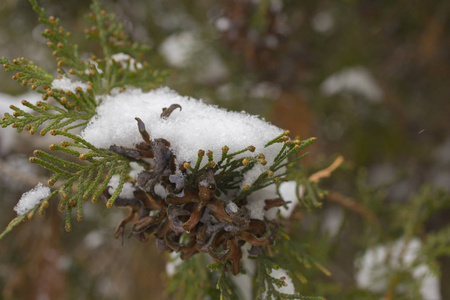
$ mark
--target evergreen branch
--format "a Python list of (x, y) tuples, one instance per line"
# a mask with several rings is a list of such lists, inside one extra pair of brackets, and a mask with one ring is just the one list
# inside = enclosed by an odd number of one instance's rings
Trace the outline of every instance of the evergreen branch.
[[(262, 256), (257, 258), (258, 266), (256, 277), (257, 285), (258, 283), (257, 290), (256, 299), (265, 299), (269, 300), (274, 299), (280, 300), (285, 299), (310, 300), (326, 300), (322, 297), (318, 297), (304, 296), (298, 293), (293, 294), (289, 294), (278, 291), (283, 287), (287, 287), (286, 278), (284, 277), (278, 278), (270, 276), (273, 270), (277, 270), (281, 267), (272, 259), (267, 256)], [(287, 273), (291, 276), (290, 272)]]
[(239, 292), (237, 288), (230, 279), (227, 272), (226, 264), (221, 262), (217, 262), (218, 263), (211, 264), (206, 266), (213, 272), (214, 271), (220, 273), (216, 284), (216, 288), (219, 292), (219, 300), (234, 300), (243, 299)]
[(53, 55), (57, 57), (58, 71), (60, 73), (65, 73), (60, 67), (65, 66), (77, 69), (79, 71), (76, 75), (85, 80), (89, 80), (89, 75), (85, 72), (88, 68), (89, 64), (81, 61), (79, 57), (78, 46), (70, 43), (68, 38), (72, 35), (64, 29), (61, 25), (60, 19), (52, 16), (48, 16), (44, 9), (39, 6), (36, 0), (29, 0), (33, 9), (39, 16), (39, 21), (47, 27), (41, 35), (49, 40), (47, 44), (49, 48), (53, 51)]
[(38, 129), (41, 126), (46, 122), (51, 122), (40, 131), (40, 135), (44, 135), (51, 130), (65, 128), (69, 125), (81, 121), (87, 122), (92, 116), (71, 110), (64, 110), (61, 108), (38, 101), (35, 105), (23, 99), (22, 104), (23, 105), (38, 113), (37, 115), (35, 114), (29, 113), (13, 105), (9, 106), (14, 112), (13, 114), (5, 113), (4, 117), (0, 120), (0, 125), (3, 127), (11, 126), (21, 133), (25, 128), (30, 134), (34, 134)]
[(144, 46), (137, 43), (132, 43), (126, 33), (123, 24), (117, 20), (116, 16), (101, 9), (100, 5), (98, 0), (94, 0), (91, 6), (92, 13), (88, 15), (88, 19), (95, 25), (86, 31), (88, 39), (98, 40), (103, 50), (103, 54), (106, 59), (111, 58), (112, 54), (121, 52), (129, 54), (134, 57), (138, 57), (149, 50), (148, 46)]
[(421, 251), (422, 255), (418, 255), (418, 257), (427, 257), (427, 263), (432, 260), (445, 256), (450, 256), (450, 226), (447, 226), (435, 233), (430, 233), (427, 235), (423, 245), (422, 244)]
[(11, 221), (6, 228), (0, 235), (0, 240), (1, 240), (12, 231), (15, 227), (28, 220), (34, 219), (33, 218), (36, 211), (39, 211), (39, 214), (42, 215), (41, 210), (44, 207), (48, 206), (48, 200), (57, 194), (57, 191), (53, 191), (49, 196), (45, 198), (40, 200), (34, 207), (27, 212), (23, 214), (18, 216)]
[[(96, 148), (96, 147), (80, 137), (63, 130), (52, 130), (50, 133), (50, 134), (55, 136), (57, 135), (61, 135), (67, 137), (71, 139), (76, 143), (83, 145), (88, 149), (90, 149), (94, 151), (98, 151), (99, 152), (103, 150)], [(73, 143), (71, 144), (71, 142), (66, 142), (65, 141), (66, 145), (74, 145)], [(110, 153), (114, 153), (108, 150), (104, 150), (104, 152)]]
[[(69, 133), (61, 131), (55, 131), (51, 134), (59, 134), (73, 138), (74, 142), (63, 142), (59, 145), (52, 144), (49, 148), (53, 151), (60, 151), (81, 158), (82, 154), (75, 150), (67, 147), (76, 147), (84, 149), (88, 148), (99, 159), (88, 159), (89, 164), (84, 165), (63, 159), (40, 150), (33, 151), (35, 156), (30, 158), (30, 162), (39, 164), (54, 173), (49, 179), (48, 183), (51, 187), (59, 180), (65, 179), (62, 185), (53, 192), (50, 197), (44, 199), (47, 205), (49, 199), (57, 194), (60, 194), (60, 199), (59, 210), (66, 211), (65, 220), (65, 230), (70, 231), (72, 227), (71, 222), (72, 214), (72, 210), (76, 209), (76, 217), (79, 222), (83, 219), (82, 211), (83, 201), (91, 198), (93, 202), (96, 202), (100, 194), (106, 189), (113, 175), (119, 174), (120, 178), (119, 185), (113, 195), (107, 199), (107, 207), (112, 207), (114, 201), (121, 193), (129, 167), (129, 160), (111, 151), (103, 149), (98, 149), (89, 143), (82, 139)], [(14, 220), (13, 227), (25, 219), (19, 217)], [(5, 232), (1, 235), (2, 237), (11, 231), (10, 225)]]
[(183, 261), (175, 268), (175, 272), (173, 276), (168, 278), (167, 286), (167, 290), (169, 294), (174, 296), (175, 299), (184, 300), (192, 300), (203, 299), (208, 296), (211, 299), (219, 299), (218, 291), (214, 288), (213, 283), (214, 282), (213, 273), (208, 271), (205, 267), (206, 263), (205, 257), (202, 255), (197, 255)]
[(282, 226), (281, 228), (280, 235), (281, 237), (275, 247), (276, 253), (283, 253), (282, 256), (273, 257), (266, 252), (257, 258), (258, 265), (257, 274), (257, 299), (291, 299), (314, 300), (323, 300), (326, 298), (320, 297), (316, 297), (304, 296), (298, 293), (288, 294), (280, 292), (279, 289), (287, 286), (286, 278), (276, 278), (270, 275), (273, 270), (278, 270), (280, 267), (284, 269), (289, 276), (294, 280), (295, 279), (303, 283), (307, 282), (307, 280), (299, 271), (302, 267), (308, 269), (313, 266), (328, 276), (331, 274), (319, 263), (306, 254), (304, 250), (298, 247), (298, 243), (294, 243), (288, 235), (284, 232)]
[(45, 85), (49, 85), (53, 80), (53, 76), (38, 66), (34, 62), (26, 60), (24, 57), (15, 59), (12, 62), (7, 59), (3, 57), (4, 58), (0, 58), (0, 62), (3, 66), (6, 72), (18, 72), (11, 78), (19, 83), (24, 87), (30, 85), (33, 90), (41, 86)]

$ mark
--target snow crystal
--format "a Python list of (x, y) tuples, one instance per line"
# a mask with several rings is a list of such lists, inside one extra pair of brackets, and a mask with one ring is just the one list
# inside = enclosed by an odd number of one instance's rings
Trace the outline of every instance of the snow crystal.
[[(400, 239), (391, 245), (381, 245), (368, 250), (364, 254), (361, 258), (356, 261), (358, 268), (356, 276), (356, 280), (358, 287), (367, 289), (376, 292), (383, 292), (387, 286), (388, 275), (393, 269), (400, 271), (404, 268), (408, 268), (413, 267), (419, 253), (422, 244), (418, 238), (413, 238), (405, 245), (404, 239)], [(439, 284), (439, 280), (430, 270), (425, 264), (419, 264), (413, 268), (413, 277), (417, 280), (421, 280), (420, 290), (424, 300), (440, 300)]]
[(345, 69), (328, 77), (321, 85), (321, 90), (325, 95), (329, 96), (345, 92), (355, 93), (364, 97), (373, 102), (380, 102), (383, 96), (382, 91), (372, 76), (367, 69), (361, 66), (358, 66)]
[[(268, 169), (281, 148), (281, 144), (275, 144), (267, 148), (263, 148), (266, 143), (281, 134), (283, 130), (256, 117), (243, 112), (230, 112), (188, 97), (184, 97), (167, 88), (161, 88), (145, 93), (137, 89), (130, 89), (118, 95), (108, 96), (97, 109), (97, 114), (80, 135), (85, 139), (99, 148), (107, 148), (111, 145), (119, 145), (125, 147), (132, 147), (143, 141), (139, 133), (135, 117), (139, 117), (144, 123), (152, 139), (163, 138), (170, 142), (172, 151), (176, 157), (177, 165), (186, 162), (196, 163), (199, 149), (213, 151), (216, 162), (221, 156), (222, 150), (225, 145), (229, 147), (229, 153), (239, 151), (251, 145), (256, 148), (255, 153), (246, 152), (235, 157), (237, 158), (264, 153), (268, 163), (265, 167), (257, 165), (254, 171), (247, 175), (249, 185), (259, 176), (260, 172)], [(175, 103), (181, 105), (182, 110), (176, 109), (168, 119), (160, 119), (161, 109)], [(205, 157), (203, 163), (208, 162)]]
[(67, 91), (76, 92), (76, 88), (78, 87), (82, 88), (83, 92), (87, 90), (88, 85), (80, 81), (72, 81), (70, 78), (64, 77), (61, 78), (53, 80), (52, 84), (51, 84), (53, 89), (59, 89)]
[(26, 213), (30, 210), (34, 208), (41, 200), (49, 196), (51, 192), (49, 187), (44, 186), (42, 183), (38, 183), (33, 189), (23, 194), (21, 198), (17, 204), (14, 208), (18, 215), (22, 215)]
[[(125, 182), (123, 186), (122, 190), (119, 196), (120, 198), (129, 199), (133, 199), (134, 197), (134, 186), (129, 182)], [(113, 175), (108, 185), (110, 186), (109, 190), (108, 191), (111, 195), (115, 192), (119, 184), (120, 176), (118, 175)]]

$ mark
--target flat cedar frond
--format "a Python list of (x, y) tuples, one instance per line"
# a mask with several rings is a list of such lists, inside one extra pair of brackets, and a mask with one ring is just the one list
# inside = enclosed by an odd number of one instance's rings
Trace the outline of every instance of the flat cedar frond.
[(219, 262), (206, 266), (212, 271), (210, 272), (215, 271), (219, 276), (216, 285), (216, 289), (219, 293), (219, 300), (237, 300), (243, 298), (239, 291), (235, 285), (230, 279), (227, 269), (226, 264)]
[[(103, 51), (103, 59), (92, 57), (91, 61), (97, 64), (95, 69), (101, 70), (101, 76), (106, 79), (103, 92), (107, 93), (114, 88), (124, 88), (129, 85), (142, 88), (144, 91), (154, 88), (160, 84), (168, 74), (166, 71), (154, 70), (150, 68), (147, 62), (137, 62), (142, 60), (145, 52), (148, 52), (149, 47), (131, 41), (125, 31), (123, 24), (118, 22), (115, 15), (107, 13), (101, 9), (98, 1), (94, 0), (91, 6), (92, 11), (88, 16), (88, 20), (94, 25), (86, 30), (87, 38), (99, 42)], [(94, 87), (98, 88), (98, 82), (94, 82)], [(95, 74), (93, 66), (91, 72)]]
[(40, 135), (44, 135), (51, 130), (63, 128), (67, 130), (86, 125), (93, 114), (88, 114), (69, 109), (38, 101), (35, 105), (23, 99), (22, 104), (39, 114), (32, 114), (12, 105), (10, 107), (14, 112), (13, 114), (5, 113), (4, 117), (1, 119), (0, 124), (2, 127), (6, 127), (10, 125), (15, 128), (16, 128), (19, 133), (26, 129), (31, 134), (35, 133), (42, 124), (49, 123), (40, 131)]
[(168, 293), (174, 296), (175, 299), (186, 300), (192, 300), (203, 299), (208, 296), (212, 299), (219, 299), (219, 291), (211, 287), (213, 281), (214, 283), (214, 273), (210, 272), (205, 266), (207, 263), (204, 255), (197, 255), (188, 260), (182, 261), (180, 265), (176, 266), (175, 271), (172, 277), (168, 279), (167, 288)]
[(315, 268), (328, 276), (330, 275), (329, 271), (325, 269), (322, 265), (306, 253), (304, 249), (298, 247), (298, 243), (293, 242), (289, 236), (281, 228), (280, 237), (273, 249), (274, 255), (266, 251), (256, 259), (258, 264), (257, 268), (257, 299), (291, 299), (314, 300), (324, 300), (324, 297), (318, 297), (304, 296), (298, 293), (290, 294), (286, 294), (279, 291), (280, 288), (288, 285), (283, 277), (279, 278), (271, 276), (272, 270), (277, 270), (281, 268), (290, 276), (293, 281), (304, 283), (308, 282), (301, 272), (301, 269), (305, 269)]
[[(278, 291), (283, 287), (289, 286), (286, 282), (286, 278), (283, 276), (279, 278), (271, 276), (272, 270), (278, 270), (280, 267), (273, 259), (268, 256), (260, 256), (257, 260), (258, 264), (257, 269), (257, 284), (258, 282), (257, 290), (256, 299), (265, 300), (270, 300), (274, 299), (279, 300), (286, 299), (309, 300), (326, 300), (322, 297), (318, 297), (304, 296), (298, 293), (290, 294), (285, 293)], [(287, 274), (291, 275), (289, 271)]]
[[(289, 259), (291, 263), (279, 264), (267, 253), (274, 245), (280, 225), (265, 215), (265, 210), (283, 205), (282, 198), (269, 204), (247, 199), (254, 192), (286, 179), (286, 168), (306, 155), (297, 155), (317, 139), (289, 140), (289, 131), (276, 130), (277, 138), (259, 146), (268, 155), (267, 161), (264, 153), (254, 154), (257, 144), (232, 153), (224, 146), (219, 157), (215, 157), (212, 151), (199, 150), (196, 165), (175, 161), (180, 158), (167, 139), (150, 137), (142, 120), (137, 116), (139, 133), (143, 141), (134, 149), (112, 143), (100, 149), (87, 141), (97, 144), (95, 140), (82, 138), (69, 132), (73, 128), (86, 126), (93, 118), (100, 103), (110, 98), (104, 95), (120, 93), (130, 85), (145, 90), (152, 89), (162, 81), (166, 73), (151, 69), (147, 62), (142, 62), (143, 53), (149, 49), (132, 42), (125, 33), (124, 27), (114, 16), (101, 9), (98, 0), (93, 0), (92, 11), (88, 18), (93, 24), (86, 32), (88, 39), (98, 41), (103, 53), (98, 57), (93, 55), (87, 60), (81, 60), (77, 45), (69, 42), (70, 34), (63, 28), (59, 19), (46, 14), (38, 5), (36, 0), (29, 0), (46, 28), (43, 34), (57, 61), (59, 77), (55, 79), (51, 75), (25, 59), (1, 60), (6, 70), (16, 72), (13, 78), (23, 85), (29, 85), (42, 94), (42, 100), (35, 103), (21, 101), (28, 111), (12, 105), (13, 114), (6, 113), (0, 122), (1, 127), (12, 126), (20, 132), (26, 130), (33, 134), (39, 130), (41, 135), (49, 134), (67, 137), (67, 141), (50, 145), (50, 151), (35, 150), (29, 161), (48, 169), (52, 174), (47, 183), (54, 189), (31, 208), (27, 206), (24, 213), (13, 220), (1, 235), (0, 239), (23, 221), (32, 218), (37, 211), (41, 216), (52, 198), (59, 196), (59, 210), (65, 213), (65, 230), (71, 231), (73, 214), (79, 222), (83, 219), (83, 203), (88, 200), (95, 202), (102, 199), (110, 209), (113, 205), (130, 208), (131, 214), (120, 223), (116, 230), (115, 237), (123, 240), (126, 224), (132, 221), (131, 235), (144, 242), (152, 234), (159, 248), (180, 254), (184, 261), (168, 286), (186, 300), (209, 296), (213, 299), (230, 300), (243, 299), (230, 277), (242, 273), (243, 245), (247, 243), (253, 248), (248, 251), (258, 258), (258, 296), (267, 299), (295, 299), (310, 300), (322, 298), (305, 297), (296, 293), (290, 295), (277, 290), (286, 284), (285, 279), (270, 276), (271, 271), (282, 266), (292, 276), (303, 276), (292, 268), (296, 266), (306, 267), (313, 266), (328, 274), (323, 267), (300, 250), (294, 251), (282, 243), (278, 246)], [(318, 190), (310, 181), (304, 183), (310, 198), (302, 202), (307, 208), (321, 206), (316, 197)], [(133, 182), (127, 182), (132, 159), (145, 167)], [(182, 107), (175, 103), (164, 109), (159, 119), (166, 120), (174, 110)], [(208, 266), (214, 273), (209, 272), (204, 267), (204, 253), (217, 262)], [(121, 195), (125, 184), (133, 186), (131, 194)], [(161, 185), (167, 194), (163, 197), (154, 190)], [(72, 159), (61, 158), (61, 154), (70, 155)], [(232, 195), (226, 200), (218, 197), (222, 195)], [(104, 134), (108, 127), (95, 132)], [(244, 145), (240, 144), (234, 149), (241, 149)], [(262, 206), (250, 207), (254, 203)], [(259, 128), (257, 132), (267, 133)], [(195, 254), (199, 259), (190, 258)], [(76, 77), (82, 81), (72, 81)]]
[(48, 200), (57, 194), (61, 197), (58, 209), (65, 212), (65, 230), (70, 231), (72, 227), (71, 223), (73, 210), (75, 211), (76, 219), (80, 222), (83, 218), (82, 206), (84, 202), (90, 199), (93, 202), (97, 202), (98, 198), (107, 187), (112, 177), (117, 174), (120, 176), (119, 184), (115, 193), (105, 200), (108, 207), (112, 207), (115, 201), (119, 196), (126, 178), (129, 168), (129, 160), (113, 152), (103, 149), (98, 149), (76, 136), (66, 132), (53, 130), (51, 135), (62, 135), (73, 139), (72, 143), (64, 141), (59, 145), (54, 144), (50, 145), (50, 150), (62, 152), (70, 155), (77, 156), (80, 160), (89, 162), (88, 164), (73, 162), (58, 157), (41, 150), (34, 150), (34, 156), (29, 159), (31, 163), (36, 163), (53, 172), (53, 176), (48, 181), (48, 186), (54, 186), (58, 180), (64, 182), (52, 192), (50, 196), (40, 201), (40, 203), (27, 213), (14, 219), (0, 236), (1, 239), (23, 220), (31, 219), (35, 212), (39, 211), (40, 216), (44, 213), (44, 209), (49, 205)]
[[(25, 58), (19, 58), (12, 61), (5, 58), (0, 59), (6, 71), (16, 73), (12, 78), (24, 86), (28, 86), (42, 94), (43, 101), (32, 103), (23, 99), (22, 104), (30, 110), (25, 110), (12, 105), (13, 113), (6, 113), (0, 122), (1, 127), (13, 126), (19, 132), (26, 130), (32, 135), (40, 129), (40, 136), (49, 133), (68, 136), (72, 141), (50, 146), (51, 149), (75, 156), (87, 162), (82, 164), (64, 160), (47, 152), (36, 150), (30, 161), (41, 165), (54, 173), (48, 184), (53, 185), (57, 181), (64, 181), (52, 196), (59, 194), (61, 199), (59, 208), (66, 211), (66, 229), (70, 230), (71, 212), (75, 209), (78, 221), (82, 219), (82, 201), (90, 198), (95, 202), (105, 189), (112, 176), (120, 174), (120, 181), (115, 193), (109, 198), (107, 205), (111, 207), (121, 191), (127, 173), (129, 160), (113, 152), (102, 149), (98, 149), (76, 136), (67, 132), (72, 129), (86, 126), (95, 113), (98, 103), (96, 96), (108, 93), (115, 87), (133, 86), (149, 89), (162, 82), (165, 73), (148, 69), (148, 64), (137, 63), (133, 57), (140, 58), (148, 48), (132, 42), (123, 30), (123, 25), (111, 14), (106, 14), (100, 7), (98, 1), (94, 1), (92, 7), (93, 12), (89, 17), (96, 25), (87, 31), (88, 38), (99, 40), (104, 53), (104, 58), (93, 57), (85, 61), (81, 60), (77, 45), (69, 41), (71, 34), (62, 27), (59, 19), (52, 16), (48, 16), (44, 9), (40, 8), (36, 0), (30, 0), (31, 5), (39, 17), (39, 21), (47, 27), (42, 34), (48, 40), (47, 44), (56, 58), (59, 74), (63, 75), (56, 79), (61, 81), (57, 85), (52, 75)], [(12, 222), (2, 237), (20, 222)], [(127, 53), (132, 56), (126, 59), (113, 55)], [(39, 210), (42, 214), (44, 207), (48, 205), (46, 198)], [(70, 76), (75, 76), (82, 80), (77, 82), (71, 81)], [(61, 89), (60, 86), (68, 86), (63, 83), (68, 81), (72, 87)], [(53, 100), (57, 103), (43, 102), (49, 99)], [(34, 213), (36, 208), (29, 212)]]
[(39, 21), (47, 27), (42, 35), (50, 41), (47, 44), (49, 48), (53, 51), (53, 55), (57, 58), (58, 67), (66, 66), (80, 71), (76, 75), (82, 79), (89, 80), (89, 74), (84, 73), (89, 68), (89, 63), (83, 62), (80, 58), (78, 48), (78, 46), (69, 42), (70, 32), (68, 32), (61, 26), (60, 19), (52, 16), (47, 16), (45, 10), (39, 6), (36, 0), (30, 0), (33, 10), (39, 15)]
[(125, 32), (123, 24), (119, 22), (114, 14), (108, 13), (101, 8), (98, 0), (94, 0), (91, 6), (92, 11), (88, 16), (88, 20), (95, 25), (86, 31), (88, 39), (98, 40), (102, 48), (104, 57), (109, 59), (115, 53), (126, 53), (134, 57), (142, 57), (145, 52), (149, 51), (149, 47), (137, 43), (133, 43)]
[(25, 221), (33, 219), (36, 212), (37, 210), (41, 216), (42, 215), (45, 208), (49, 206), (49, 204), (48, 200), (57, 194), (57, 191), (53, 191), (49, 196), (45, 198), (40, 200), (34, 207), (25, 214), (20, 215), (15, 218), (12, 220), (10, 222), (3, 232), (0, 235), (0, 240), (1, 240), (8, 234), (17, 226), (24, 222)]
[(16, 72), (16, 74), (12, 76), (12, 79), (15, 80), (23, 86), (30, 86), (34, 90), (41, 86), (45, 85), (49, 85), (53, 80), (53, 76), (38, 66), (32, 61), (30, 61), (23, 57), (15, 59), (11, 61), (3, 57), (4, 58), (0, 58), (0, 62), (3, 66), (7, 72)]

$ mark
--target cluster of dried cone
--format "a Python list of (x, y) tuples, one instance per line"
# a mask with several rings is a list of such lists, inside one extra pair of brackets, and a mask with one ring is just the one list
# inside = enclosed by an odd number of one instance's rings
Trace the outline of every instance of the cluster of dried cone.
[[(180, 166), (184, 176), (175, 175), (175, 158), (170, 149), (170, 143), (164, 139), (151, 140), (142, 121), (136, 118), (144, 142), (136, 145), (136, 149), (129, 149), (111, 145), (111, 150), (138, 159), (153, 158), (153, 164), (138, 175), (133, 199), (117, 198), (114, 206), (128, 207), (131, 212), (118, 226), (115, 233), (115, 237), (123, 241), (124, 230), (127, 223), (132, 222), (132, 229), (131, 234), (142, 241), (147, 241), (149, 235), (154, 234), (158, 248), (181, 253), (181, 258), (186, 259), (199, 252), (209, 254), (215, 261), (230, 262), (229, 266), (234, 275), (239, 273), (243, 246), (247, 241), (251, 246), (249, 255), (257, 255), (261, 253), (263, 247), (273, 245), (279, 227), (275, 222), (250, 218), (250, 213), (246, 207), (246, 197), (236, 203), (223, 201), (216, 197), (217, 182), (223, 180), (217, 180), (213, 167), (205, 167), (194, 174), (188, 171), (189, 165)], [(281, 199), (270, 199), (265, 202), (265, 210), (285, 204)], [(169, 109), (163, 110), (162, 118), (168, 117), (175, 108), (182, 108), (177, 105), (172, 105)], [(154, 191), (157, 186), (165, 187), (165, 197)], [(107, 200), (110, 195), (107, 188), (102, 195)]]

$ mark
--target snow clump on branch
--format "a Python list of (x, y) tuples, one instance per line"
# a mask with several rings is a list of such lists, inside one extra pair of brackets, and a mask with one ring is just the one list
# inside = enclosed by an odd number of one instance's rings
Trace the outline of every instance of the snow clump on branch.
[(43, 199), (47, 197), (49, 197), (51, 192), (49, 187), (44, 186), (42, 183), (38, 183), (33, 189), (23, 194), (21, 198), (17, 204), (14, 208), (14, 209), (17, 213), (19, 216), (24, 214), (28, 212), (32, 209)]
[[(265, 148), (265, 144), (277, 136), (283, 133), (283, 130), (257, 117), (244, 112), (233, 112), (206, 104), (201, 101), (188, 97), (181, 96), (168, 88), (161, 88), (148, 92), (143, 92), (138, 89), (128, 89), (124, 92), (105, 96), (102, 102), (97, 109), (97, 114), (91, 121), (80, 136), (97, 147), (108, 148), (112, 145), (132, 148), (141, 141), (141, 137), (136, 127), (136, 117), (140, 118), (147, 126), (151, 139), (163, 138), (171, 142), (171, 149), (176, 158), (177, 165), (187, 162), (193, 163), (197, 161), (198, 149), (211, 150), (215, 156), (220, 157), (224, 145), (228, 146), (231, 153), (253, 145), (256, 149), (256, 153), (263, 153), (268, 163), (263, 167), (264, 171), (269, 169), (282, 146), (281, 144), (274, 144), (269, 147)], [(171, 117), (166, 119), (160, 118), (162, 108), (168, 107), (174, 103), (179, 104), (183, 110), (174, 112)], [(258, 174), (247, 174), (248, 179), (244, 184), (251, 184), (261, 172), (261, 168), (255, 168)], [(235, 156), (236, 158), (243, 157), (247, 154), (243, 153)]]

